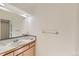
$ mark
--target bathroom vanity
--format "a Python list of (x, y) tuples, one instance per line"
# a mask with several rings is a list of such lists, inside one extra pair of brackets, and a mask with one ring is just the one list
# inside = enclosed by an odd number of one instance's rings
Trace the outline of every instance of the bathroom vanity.
[(36, 37), (28, 36), (24, 37), (17, 38), (5, 40), (0, 41), (0, 56), (35, 56), (36, 42)]
[[(35, 55), (36, 41), (36, 36), (30, 35), (28, 35), (32, 33), (29, 33), (29, 23), (28, 22), (29, 18), (25, 19), (25, 17), (20, 16), (20, 15), (13, 12), (8, 12), (4, 10), (0, 9), (0, 15), (1, 13), (0, 18), (0, 56), (34, 56)], [(27, 18), (27, 16), (32, 17), (30, 15), (26, 15)]]

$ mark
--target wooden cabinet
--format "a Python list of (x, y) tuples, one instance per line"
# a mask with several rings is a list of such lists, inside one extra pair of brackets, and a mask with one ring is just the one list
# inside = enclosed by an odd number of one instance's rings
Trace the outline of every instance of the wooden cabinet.
[(34, 56), (35, 54), (35, 46), (32, 47), (23, 53), (23, 56)]
[(34, 41), (32, 42), (31, 42), (28, 44), (23, 45), (22, 47), (18, 49), (13, 51), (10, 53), (8, 53), (2, 56), (35, 56), (35, 41)]

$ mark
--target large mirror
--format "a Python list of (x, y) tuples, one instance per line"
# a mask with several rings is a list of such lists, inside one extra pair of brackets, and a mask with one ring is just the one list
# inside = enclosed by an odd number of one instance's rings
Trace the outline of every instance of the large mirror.
[(13, 13), (0, 9), (0, 39), (3, 39), (15, 37), (25, 35), (29, 33), (28, 28), (28, 18), (25, 18), (21, 16), (14, 13)]

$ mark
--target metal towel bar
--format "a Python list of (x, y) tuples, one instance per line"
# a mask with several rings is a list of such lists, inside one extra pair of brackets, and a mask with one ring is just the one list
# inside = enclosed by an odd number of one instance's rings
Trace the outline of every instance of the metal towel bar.
[(50, 34), (54, 34), (58, 35), (60, 33), (58, 32), (52, 32), (42, 31), (42, 33)]

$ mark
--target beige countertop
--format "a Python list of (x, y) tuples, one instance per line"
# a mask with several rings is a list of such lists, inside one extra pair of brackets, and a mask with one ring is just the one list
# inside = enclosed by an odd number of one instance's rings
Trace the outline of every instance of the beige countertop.
[(0, 41), (0, 54), (7, 51), (18, 47), (22, 45), (23, 44), (27, 44), (35, 40), (36, 39), (32, 39), (35, 37), (27, 36), (26, 37), (22, 37), (18, 38), (10, 39)]

